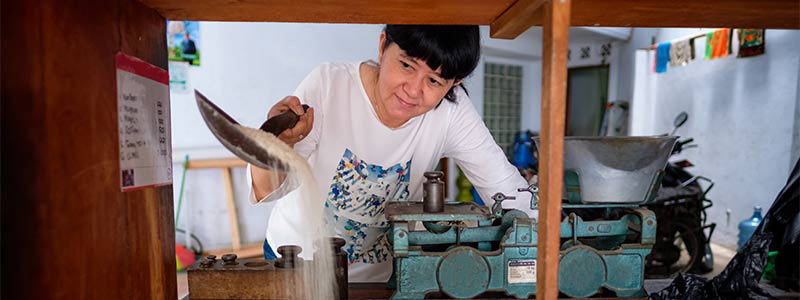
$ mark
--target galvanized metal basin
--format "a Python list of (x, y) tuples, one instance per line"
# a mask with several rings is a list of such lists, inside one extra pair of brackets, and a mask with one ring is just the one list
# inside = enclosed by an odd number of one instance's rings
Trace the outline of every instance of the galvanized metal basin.
[[(673, 136), (654, 136), (650, 137), (564, 137), (564, 199), (570, 204), (642, 204), (652, 201), (660, 184), (667, 161), (677, 139)], [(538, 149), (541, 149), (538, 136), (535, 140)]]

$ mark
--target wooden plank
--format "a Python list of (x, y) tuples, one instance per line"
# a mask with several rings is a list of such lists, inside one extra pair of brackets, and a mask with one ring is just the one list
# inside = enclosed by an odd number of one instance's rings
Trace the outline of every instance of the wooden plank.
[(176, 297), (174, 220), (172, 185), (121, 193), (120, 182), (115, 55), (119, 50), (140, 58), (162, 68), (167, 69), (166, 41), (164, 37), (166, 20), (155, 11), (134, 0), (115, 0), (94, 2), (44, 0), (2, 2), (2, 44), (9, 45), (2, 50), (2, 177), (2, 242), (3, 246), (2, 263), (2, 299), (172, 299)]
[(543, 13), (545, 24), (543, 28), (543, 53), (541, 126), (540, 171), (539, 175), (540, 187), (540, 200), (539, 221), (537, 227), (539, 239), (537, 266), (537, 299), (556, 299), (558, 295), (558, 271), (560, 240), (560, 228), (563, 174), (563, 144), (565, 128), (568, 33), (570, 22), (570, 0), (552, 0), (543, 5)]
[[(649, 0), (632, 1), (628, 0), (606, 0), (602, 1), (586, 0), (572, 0), (571, 19), (571, 26), (636, 27), (668, 27), (713, 28), (720, 27), (743, 28), (775, 28), (800, 29), (800, 1), (788, 0), (765, 0), (761, 1), (739, 0), (700, 1), (688, 0), (677, 0), (671, 1)], [(513, 39), (532, 26), (540, 26), (544, 25), (542, 14), (532, 14), (530, 8), (540, 1), (530, 0), (520, 0), (491, 24), (491, 37), (496, 38)], [(511, 18), (516, 15), (521, 18)]]
[[(400, 24), (467, 24), (490, 25), (516, 2), (523, 6), (533, 0), (442, 0), (425, 2), (402, 0), (354, 0), (346, 1), (300, 0), (236, 1), (220, 0), (140, 0), (145, 4), (155, 9), (168, 19), (180, 20), (247, 21), (287, 22)], [(642, 27), (685, 27), (690, 28), (739, 27), (800, 29), (800, 0), (719, 0), (713, 1), (679, 0), (668, 1), (656, 0), (572, 0), (571, 26)], [(543, 25), (543, 18), (541, 14), (522, 20), (528, 24), (516, 24), (524, 28)], [(497, 35), (504, 38), (512, 38), (512, 35)]]
[(491, 23), (490, 30), (491, 38), (513, 39), (526, 31), (532, 24), (532, 20), (537, 18), (541, 19), (541, 15), (543, 10), (539, 9), (547, 0), (518, 0), (514, 4)]
[(222, 168), (223, 181), (224, 185), (226, 194), (226, 202), (231, 230), (232, 244), (232, 248), (235, 250), (239, 250), (241, 246), (237, 212), (236, 210), (234, 194), (233, 193), (233, 185), (231, 175), (230, 168)]
[(242, 246), (238, 249), (215, 249), (206, 251), (205, 255), (215, 255), (219, 258), (225, 254), (231, 253), (235, 254), (240, 258), (263, 257), (263, 244), (259, 243), (255, 243)]
[[(635, 27), (679, 27), (702, 28), (727, 27), (738, 28), (787, 28), (800, 29), (800, 1), (792, 0), (718, 0), (712, 1), (678, 0), (667, 1), (657, 0), (572, 0), (571, 26)], [(534, 20), (534, 24), (541, 24), (540, 20)]]
[(157, 10), (168, 19), (175, 20), (255, 21), (284, 22), (345, 23), (398, 24), (488, 24), (516, 0), (443, 0), (433, 1), (383, 0), (379, 1), (369, 0), (334, 1), (322, 0), (300, 0), (235, 1), (219, 0), (196, 0), (190, 1), (168, 0), (141, 0), (141, 2)]
[(223, 159), (218, 159), (196, 160), (190, 160), (188, 164), (187, 169), (196, 169), (219, 168), (227, 168), (246, 167), (247, 163), (242, 160), (238, 158), (225, 158)]

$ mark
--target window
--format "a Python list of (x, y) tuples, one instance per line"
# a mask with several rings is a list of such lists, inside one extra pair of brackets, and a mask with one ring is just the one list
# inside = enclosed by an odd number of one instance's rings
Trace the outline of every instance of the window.
[(511, 158), (515, 133), (520, 131), (521, 121), (521, 95), (522, 67), (520, 66), (486, 63), (484, 71), (484, 121), (496, 142), (504, 151), (507, 157)]

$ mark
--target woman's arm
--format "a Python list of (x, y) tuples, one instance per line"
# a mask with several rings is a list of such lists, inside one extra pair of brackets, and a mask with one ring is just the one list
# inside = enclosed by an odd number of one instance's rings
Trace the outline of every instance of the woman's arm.
[(497, 145), (483, 121), (470, 100), (463, 92), (459, 92), (458, 98), (447, 131), (444, 156), (453, 158), (464, 172), (466, 176), (478, 191), (487, 206), (491, 206), (493, 202), (490, 197), (497, 192), (512, 196), (517, 196), (516, 200), (505, 201), (503, 207), (519, 209), (529, 214), (535, 214), (530, 208), (530, 194), (526, 192), (520, 193), (516, 189), (527, 187), (527, 182), (513, 165), (509, 162), (501, 148)]

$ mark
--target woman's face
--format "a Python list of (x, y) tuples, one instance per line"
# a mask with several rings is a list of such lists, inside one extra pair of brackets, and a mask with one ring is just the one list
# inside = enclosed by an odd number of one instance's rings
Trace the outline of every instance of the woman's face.
[(377, 99), (378, 110), (382, 111), (384, 121), (390, 126), (400, 126), (410, 119), (425, 113), (436, 107), (450, 89), (456, 83), (453, 79), (447, 80), (440, 76), (441, 66), (436, 71), (430, 68), (425, 61), (408, 56), (405, 52), (394, 43), (384, 50), (385, 32), (380, 36), (379, 51), (379, 57), (380, 67), (377, 88)]

